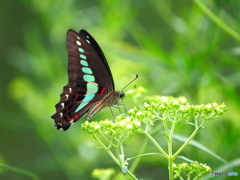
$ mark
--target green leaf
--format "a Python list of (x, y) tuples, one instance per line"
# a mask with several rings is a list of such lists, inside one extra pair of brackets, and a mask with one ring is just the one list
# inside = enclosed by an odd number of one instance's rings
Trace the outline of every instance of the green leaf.
[[(194, 140), (193, 140), (188, 144), (191, 145), (201, 150), (210, 155), (214, 157), (220, 161), (225, 162), (223, 163), (227, 163), (227, 161), (219, 156), (215, 153), (202, 144)], [(178, 135), (173, 135), (173, 139), (174, 139), (180, 142), (186, 142), (188, 138), (184, 136)]]
[(35, 180), (39, 180), (39, 178), (33, 173), (29, 171), (16, 167), (3, 164), (0, 164), (0, 168), (16, 172), (17, 173), (24, 174), (30, 177)]
[(147, 154), (143, 154), (136, 156), (135, 156), (131, 158), (127, 158), (126, 161), (132, 160), (137, 158), (147, 156), (157, 155), (160, 156), (158, 155), (163, 156), (161, 153), (145, 153)]

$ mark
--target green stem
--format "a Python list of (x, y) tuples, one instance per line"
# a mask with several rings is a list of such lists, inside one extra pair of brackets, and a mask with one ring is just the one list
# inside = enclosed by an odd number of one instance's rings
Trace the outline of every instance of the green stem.
[(171, 129), (170, 133), (169, 131), (168, 142), (168, 153), (169, 157), (172, 157), (172, 136), (175, 129), (176, 124), (174, 123), (173, 122)]
[(111, 151), (107, 148), (95, 134), (93, 134), (94, 137), (101, 145), (107, 152), (118, 165), (120, 166), (120, 162), (119, 161)]
[(185, 150), (185, 148), (195, 136), (201, 128), (202, 127), (198, 127), (198, 129), (197, 127), (188, 139), (178, 150), (173, 156), (173, 158), (175, 158), (181, 153), (184, 148)]
[(122, 142), (121, 141), (120, 148), (120, 156), (121, 154), (120, 159), (121, 157), (120, 161), (121, 159), (121, 166), (125, 165), (125, 156)]
[(118, 161), (121, 168), (121, 164), (120, 155), (119, 148), (114, 148), (115, 150), (116, 156), (118, 157), (115, 157), (119, 160)]
[(163, 122), (162, 120), (163, 124), (164, 127), (165, 131), (165, 132), (168, 138), (169, 134), (169, 130), (167, 125), (167, 121), (165, 119)]
[[(111, 151), (111, 150), (108, 149), (101, 141), (94, 133), (93, 135), (95, 138), (101, 145), (111, 157), (121, 168), (121, 165), (119, 161)], [(128, 169), (127, 173), (133, 180), (137, 180), (137, 179)]]
[(141, 132), (142, 133), (145, 135), (146, 135), (146, 136), (156, 147), (162, 154), (164, 157), (168, 159), (168, 155), (166, 153), (159, 145), (151, 135), (145, 131), (140, 128), (139, 129)]
[(174, 180), (173, 173), (173, 163), (174, 159), (173, 158), (169, 158), (168, 160), (168, 164), (169, 176), (169, 180)]
[(180, 180), (184, 180), (184, 178), (180, 176), (179, 178)]
[(177, 122), (173, 122), (172, 125), (171, 129), (169, 133), (168, 140), (168, 157), (169, 155), (168, 162), (169, 178), (169, 180), (174, 180), (173, 173), (173, 162), (175, 159), (175, 157), (173, 157), (172, 144), (172, 137), (175, 129), (176, 123)]
[(109, 148), (110, 146), (117, 147), (111, 142), (113, 141), (110, 141), (104, 134), (103, 137), (109, 144)]
[(204, 3), (201, 2), (201, 0), (195, 0), (195, 1), (198, 5), (212, 20), (225, 31), (237, 40), (240, 41), (240, 35), (226, 24), (207, 8), (204, 4)]
[(199, 125), (199, 128), (203, 127), (203, 126), (206, 121), (206, 119), (202, 120), (204, 121)]

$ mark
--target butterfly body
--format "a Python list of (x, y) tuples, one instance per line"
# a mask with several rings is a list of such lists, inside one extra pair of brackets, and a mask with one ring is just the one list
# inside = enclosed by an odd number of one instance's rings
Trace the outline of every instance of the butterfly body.
[(54, 119), (57, 129), (61, 129), (66, 130), (70, 127), (70, 125), (78, 120), (87, 113), (87, 119), (91, 118), (100, 111), (105, 108), (110, 107), (117, 103), (119, 99), (124, 97), (124, 93), (115, 90), (114, 84), (111, 72), (105, 57), (103, 53), (97, 43), (92, 37), (91, 35), (84, 30), (82, 30), (78, 33), (72, 30), (68, 30), (67, 35), (68, 63), (68, 71), (69, 83), (63, 88), (63, 92), (60, 96), (60, 100), (58, 104), (56, 104), (56, 113), (51, 117)]

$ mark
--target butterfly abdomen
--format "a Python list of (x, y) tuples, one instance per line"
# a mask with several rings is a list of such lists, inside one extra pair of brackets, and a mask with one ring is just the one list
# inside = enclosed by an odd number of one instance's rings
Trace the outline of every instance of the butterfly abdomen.
[(90, 119), (91, 118), (96, 114), (102, 110), (108, 107), (110, 107), (117, 102), (120, 97), (120, 92), (116, 91), (114, 91), (105, 96), (104, 97), (101, 101), (97, 102), (93, 105), (92, 105), (87, 114), (87, 119)]

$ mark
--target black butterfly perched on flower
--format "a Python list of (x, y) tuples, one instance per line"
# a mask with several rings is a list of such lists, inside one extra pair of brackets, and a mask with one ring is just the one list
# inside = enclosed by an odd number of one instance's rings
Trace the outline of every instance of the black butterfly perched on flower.
[(56, 105), (56, 113), (50, 118), (53, 118), (55, 122), (57, 129), (61, 129), (66, 130), (70, 127), (70, 125), (78, 120), (86, 114), (88, 120), (104, 108), (113, 106), (114, 104), (118, 103), (118, 100), (124, 97), (124, 92), (115, 91), (113, 78), (108, 64), (106, 59), (102, 51), (97, 43), (91, 35), (86, 31), (82, 30), (78, 33), (70, 29), (67, 33), (66, 37), (68, 53), (68, 77), (69, 81), (67, 85), (63, 88), (63, 92), (60, 96), (60, 101)]

